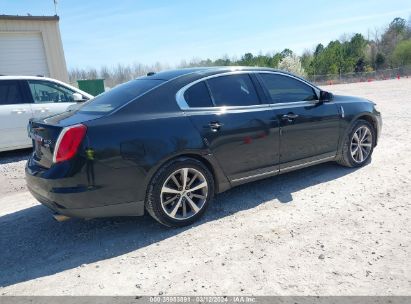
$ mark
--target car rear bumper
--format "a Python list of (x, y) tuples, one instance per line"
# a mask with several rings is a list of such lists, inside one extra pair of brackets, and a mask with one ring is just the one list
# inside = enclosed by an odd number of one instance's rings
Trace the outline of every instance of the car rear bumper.
[(101, 204), (102, 198), (105, 196), (106, 190), (97, 186), (89, 186), (76, 183), (77, 179), (63, 178), (49, 178), (47, 171), (38, 171), (30, 166), (30, 159), (25, 170), (27, 186), (32, 195), (42, 204), (50, 209), (54, 212), (71, 217), (90, 218), (118, 216), (140, 216), (144, 214), (144, 201), (120, 202), (114, 202), (111, 204)]

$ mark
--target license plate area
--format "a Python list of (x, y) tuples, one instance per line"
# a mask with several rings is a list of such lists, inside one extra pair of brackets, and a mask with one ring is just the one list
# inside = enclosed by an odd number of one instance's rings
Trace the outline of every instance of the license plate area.
[(47, 131), (43, 128), (32, 128), (30, 131), (30, 136), (32, 140), (35, 160), (40, 162), (46, 158), (48, 159), (50, 158), (51, 150), (51, 141), (52, 140), (42, 137), (47, 135)]
[(36, 155), (39, 159), (42, 157), (41, 145), (41, 141), (37, 140), (34, 140), (33, 138), (34, 151)]
[(32, 140), (33, 146), (33, 158), (34, 162), (40, 166), (46, 168), (50, 168), (53, 164), (53, 158), (54, 146), (60, 133), (62, 128), (60, 127), (50, 125), (40, 124), (36, 122), (31, 122), (29, 129), (29, 136)]

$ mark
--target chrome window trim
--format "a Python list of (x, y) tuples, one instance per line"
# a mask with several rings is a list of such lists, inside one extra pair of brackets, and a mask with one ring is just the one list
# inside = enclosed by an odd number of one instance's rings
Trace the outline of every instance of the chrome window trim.
[[(216, 74), (204, 77), (196, 80), (188, 84), (183, 87), (177, 92), (175, 97), (176, 101), (182, 111), (193, 111), (208, 110), (212, 109), (217, 110), (223, 108), (227, 110), (234, 109), (242, 108), (246, 108), (246, 109), (258, 106), (272, 106), (307, 105), (311, 105), (316, 104), (311, 101), (301, 101), (282, 103), (267, 103), (255, 105), (245, 106), (239, 106), (207, 107), (195, 107), (191, 108), (187, 103), (184, 97), (185, 92), (192, 86), (200, 82), (205, 81), (209, 79), (226, 76), (232, 75), (243, 74), (271, 74), (280, 75), (292, 78), (305, 84), (312, 88), (318, 97), (320, 93), (320, 90), (308, 82), (304, 80), (289, 74), (278, 71), (269, 71), (261, 70), (263, 71), (255, 70), (251, 71), (243, 70), (236, 70), (238, 71), (233, 71)], [(213, 97), (210, 95), (211, 99), (214, 105)], [(206, 82), (207, 88), (208, 86)]]
[(197, 115), (204, 114), (215, 114), (219, 115), (223, 114), (227, 112), (234, 113), (257, 111), (272, 109), (272, 106), (269, 104), (258, 104), (260, 105), (242, 106), (232, 106), (210, 107), (200, 107), (190, 108), (183, 111), (189, 111), (191, 115), (192, 114), (194, 115), (199, 114)]

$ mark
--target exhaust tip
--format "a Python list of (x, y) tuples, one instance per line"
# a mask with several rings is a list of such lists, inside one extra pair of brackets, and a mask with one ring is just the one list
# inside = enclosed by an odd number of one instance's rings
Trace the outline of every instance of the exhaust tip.
[(70, 219), (70, 217), (64, 215), (58, 214), (54, 214), (53, 217), (56, 221), (61, 222), (65, 221)]

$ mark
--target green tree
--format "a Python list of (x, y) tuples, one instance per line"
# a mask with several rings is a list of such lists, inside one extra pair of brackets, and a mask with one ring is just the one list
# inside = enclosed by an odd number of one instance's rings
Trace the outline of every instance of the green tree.
[(254, 57), (252, 53), (247, 53), (243, 55), (241, 59), (241, 64), (246, 66), (250, 66), (254, 64), (253, 63)]
[(301, 58), (301, 64), (307, 75), (312, 75), (314, 74), (314, 70), (312, 68), (312, 64), (314, 59), (314, 55), (308, 50), (305, 50), (302, 55)]
[(366, 63), (363, 57), (362, 57), (358, 59), (355, 65), (354, 71), (357, 73), (360, 72), (364, 72), (366, 68)]
[(317, 56), (321, 54), (322, 51), (323, 53), (324, 49), (324, 47), (321, 43), (317, 45), (315, 49), (314, 56)]
[(389, 27), (389, 31), (392, 31), (398, 35), (403, 33), (406, 29), (406, 20), (402, 18), (398, 17), (397, 17), (390, 23)]
[(379, 52), (376, 55), (375, 61), (375, 65), (376, 69), (379, 69), (384, 68), (386, 60), (385, 55)]
[(396, 47), (394, 51), (392, 56), (393, 62), (396, 66), (408, 65), (411, 64), (411, 38), (407, 40), (401, 41)]
[(312, 64), (312, 68), (315, 74), (319, 75), (328, 74), (335, 74), (342, 73), (344, 69), (344, 58), (343, 54), (344, 54), (341, 42), (337, 40), (330, 42), (318, 55), (314, 57)]
[(407, 28), (405, 19), (397, 17), (391, 22), (386, 31), (382, 34), (381, 39), (381, 50), (388, 60), (388, 64), (392, 66), (394, 65), (393, 58), (393, 53), (396, 47), (399, 43), (401, 41), (406, 37)]
[(279, 54), (283, 57), (281, 58), (285, 58), (285, 57), (293, 55), (293, 54), (292, 50), (291, 50), (287, 48), (285, 49)]
[(364, 57), (365, 51), (366, 45), (367, 47), (367, 42), (363, 35), (358, 33), (353, 36), (348, 44), (348, 56), (356, 58), (363, 57)]

